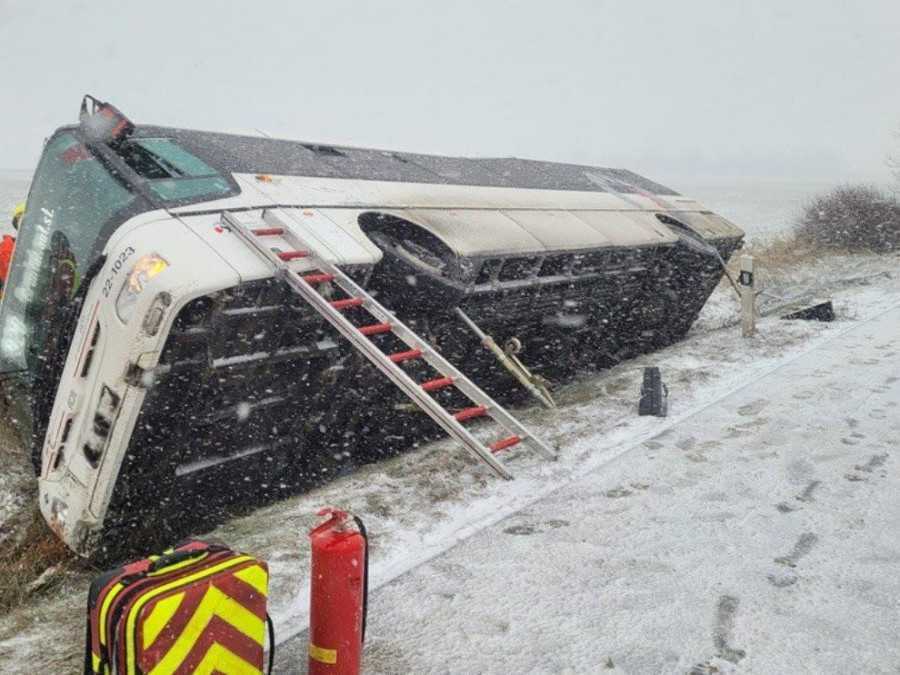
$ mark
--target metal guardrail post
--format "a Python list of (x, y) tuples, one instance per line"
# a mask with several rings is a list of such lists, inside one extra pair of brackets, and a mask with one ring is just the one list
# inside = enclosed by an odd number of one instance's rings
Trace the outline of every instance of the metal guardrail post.
[(755, 302), (756, 294), (754, 288), (754, 266), (753, 257), (748, 255), (741, 256), (739, 281), (741, 300), (742, 332), (743, 337), (752, 337), (755, 333), (755, 321), (756, 315)]

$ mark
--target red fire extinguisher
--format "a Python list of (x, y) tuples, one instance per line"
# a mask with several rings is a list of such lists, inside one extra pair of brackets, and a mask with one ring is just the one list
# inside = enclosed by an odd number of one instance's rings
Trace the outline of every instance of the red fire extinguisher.
[(363, 641), (365, 637), (368, 585), (368, 542), (363, 522), (358, 518), (335, 508), (324, 508), (316, 515), (329, 517), (310, 532), (311, 552), (309, 651), (308, 672), (312, 675), (325, 674), (355, 675), (360, 672)]

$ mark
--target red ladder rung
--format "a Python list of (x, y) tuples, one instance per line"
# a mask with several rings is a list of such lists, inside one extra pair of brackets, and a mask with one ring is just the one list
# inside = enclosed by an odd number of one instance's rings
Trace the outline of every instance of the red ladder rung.
[(364, 335), (369, 336), (389, 332), (393, 329), (390, 323), (381, 323), (360, 327), (358, 330)]
[(429, 392), (438, 390), (454, 385), (454, 379), (451, 377), (442, 377), (427, 381), (421, 384), (421, 387), (424, 391)]
[(390, 360), (395, 363), (401, 363), (405, 361), (415, 359), (421, 357), (423, 352), (419, 348), (406, 351), (400, 352), (389, 355)]
[(353, 307), (357, 307), (363, 305), (364, 301), (362, 298), (348, 298), (330, 302), (331, 306), (335, 309), (340, 310)]
[(335, 276), (333, 274), (323, 273), (318, 274), (313, 274), (301, 275), (301, 278), (305, 281), (310, 284), (325, 283), (334, 280)]
[(283, 261), (289, 261), (302, 258), (309, 257), (310, 254), (309, 251), (302, 250), (292, 251), (280, 252), (276, 255)]
[(254, 235), (259, 236), (268, 236), (281, 235), (285, 233), (283, 228), (274, 227), (272, 228), (262, 228), (252, 229), (251, 231)]
[(513, 435), (497, 441), (489, 446), (490, 452), (496, 453), (518, 444), (523, 440), (519, 435)]
[(476, 406), (464, 409), (454, 414), (455, 419), (461, 422), (473, 418), (483, 416), (487, 414), (487, 407), (483, 405)]

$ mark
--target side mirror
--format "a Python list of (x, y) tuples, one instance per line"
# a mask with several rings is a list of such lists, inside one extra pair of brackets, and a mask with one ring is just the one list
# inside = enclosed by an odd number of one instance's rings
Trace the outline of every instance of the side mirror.
[(101, 101), (90, 95), (85, 95), (82, 101), (79, 118), (80, 128), (89, 142), (115, 144), (121, 142), (134, 131), (134, 124), (114, 106), (108, 103)]

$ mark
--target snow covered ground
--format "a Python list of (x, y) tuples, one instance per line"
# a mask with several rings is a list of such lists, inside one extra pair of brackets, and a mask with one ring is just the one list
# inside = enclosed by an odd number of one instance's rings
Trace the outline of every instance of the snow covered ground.
[[(729, 323), (735, 307), (726, 287), (716, 292), (688, 341), (561, 388), (559, 410), (525, 409), (520, 417), (562, 451), (555, 464), (522, 453), (509, 458), (517, 480), (499, 482), (447, 441), (435, 443), (359, 471), (318, 490), (231, 521), (209, 534), (268, 559), (272, 570), (271, 602), (283, 655), (281, 672), (295, 672), (306, 624), (308, 551), (306, 536), (318, 507), (329, 503), (348, 508), (364, 517), (372, 537), (372, 620), (366, 661), (371, 672), (515, 672), (529, 669), (584, 672), (609, 664), (631, 672), (683, 671), (693, 666), (767, 673), (779, 663), (834, 665), (867, 664), (866, 671), (896, 665), (898, 657), (881, 631), (897, 626), (868, 612), (865, 598), (882, 603), (881, 616), (898, 610), (880, 574), (896, 570), (898, 550), (884, 526), (900, 504), (897, 468), (882, 446), (896, 397), (897, 351), (875, 349), (898, 336), (895, 310), (900, 289), (900, 259), (857, 256), (791, 270), (791, 279), (832, 292), (839, 320), (831, 324), (762, 320), (758, 338), (743, 341)], [(70, 573), (53, 597), (18, 608), (0, 620), (0, 671), (7, 672), (27, 656), (39, 672), (75, 672), (79, 662), (87, 574)], [(642, 366), (659, 364), (671, 392), (670, 417), (663, 420), (635, 416)], [(866, 417), (877, 409), (884, 419)]]
[[(603, 438), (591, 437), (598, 445), (569, 480), (554, 481), (554, 491), (539, 498), (532, 492), (516, 512), (478, 531), (451, 550), (379, 589), (371, 599), (366, 671), (390, 673), (473, 672), (758, 672), (895, 672), (900, 660), (900, 466), (896, 452), (900, 421), (900, 304), (829, 338), (804, 353), (792, 355), (727, 396), (688, 412), (675, 394), (676, 421), (660, 423), (649, 440), (624, 446), (609, 460)], [(282, 660), (285, 672), (297, 672), (303, 645), (300, 641)]]

